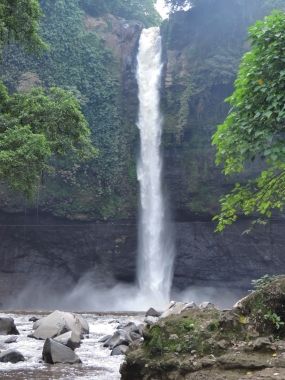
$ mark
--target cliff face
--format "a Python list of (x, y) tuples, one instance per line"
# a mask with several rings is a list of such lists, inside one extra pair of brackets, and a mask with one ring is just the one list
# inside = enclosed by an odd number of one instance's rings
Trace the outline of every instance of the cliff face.
[[(0, 277), (0, 303), (7, 304), (9, 299), (15, 307), (45, 307), (43, 301), (44, 297), (51, 298), (71, 291), (83, 278), (97, 290), (111, 288), (119, 282), (127, 284), (135, 283), (137, 255), (137, 224), (131, 220), (116, 222), (87, 223), (56, 218), (46, 215), (18, 215), (0, 213), (0, 256), (1, 260)], [(175, 289), (184, 290), (189, 287), (226, 288), (234, 293), (242, 289), (245, 293), (252, 287), (251, 280), (267, 274), (281, 274), (284, 270), (284, 247), (285, 225), (280, 221), (264, 228), (257, 229), (248, 235), (241, 235), (247, 226), (246, 222), (237, 223), (222, 235), (214, 232), (214, 224), (205, 222), (187, 222), (175, 223), (176, 241), (176, 256), (173, 285)], [(17, 299), (18, 294), (23, 295)]]
[[(24, 212), (25, 209), (51, 213), (55, 216), (78, 220), (104, 220), (132, 218), (136, 215), (138, 189), (136, 177), (136, 159), (139, 142), (138, 130), (135, 124), (138, 110), (136, 72), (136, 57), (139, 39), (143, 24), (138, 21), (130, 21), (108, 14), (101, 17), (93, 17), (82, 10), (75, 0), (62, 6), (59, 0), (53, 5), (42, 2), (43, 11), (46, 15), (42, 28), (43, 38), (50, 44), (51, 50), (38, 59), (26, 55), (15, 47), (8, 47), (3, 55), (2, 78), (12, 91), (22, 92), (38, 85), (45, 87), (57, 85), (73, 92), (80, 102), (84, 113), (88, 121), (94, 143), (101, 153), (97, 160), (83, 164), (68, 159), (64, 160), (53, 159), (51, 163), (55, 169), (54, 174), (45, 176), (44, 181), (40, 183), (34, 204), (27, 203), (20, 195), (9, 192), (4, 185), (0, 186), (0, 207), (7, 212)], [(258, 162), (245, 173), (229, 180), (224, 177), (214, 163), (214, 150), (211, 144), (211, 137), (219, 123), (225, 119), (229, 107), (223, 100), (231, 94), (242, 54), (249, 48), (249, 44), (244, 42), (247, 34), (246, 28), (269, 11), (266, 1), (258, 0), (249, 3), (223, 0), (201, 2), (187, 12), (177, 12), (171, 16), (169, 21), (164, 21), (161, 28), (164, 47), (164, 70), (162, 92), (162, 110), (164, 118), (163, 148), (165, 159), (165, 180), (175, 218), (179, 220), (198, 218), (209, 219), (219, 211), (218, 199), (238, 181), (245, 182), (259, 167)]]
[(56, 85), (72, 92), (79, 101), (88, 122), (94, 144), (100, 151), (98, 159), (86, 163), (72, 161), (70, 157), (64, 160), (53, 157), (50, 163), (55, 169), (53, 175), (45, 175), (43, 183), (39, 183), (38, 193), (33, 204), (27, 203), (20, 194), (8, 192), (4, 185), (0, 186), (0, 201), (3, 210), (10, 212), (38, 209), (42, 212), (49, 212), (56, 216), (79, 220), (120, 219), (134, 215), (137, 203), (136, 162), (137, 136), (136, 118), (138, 105), (135, 73), (138, 42), (143, 25), (140, 21), (125, 20), (108, 14), (96, 18), (84, 12), (75, 1), (69, 2), (56, 1), (53, 7), (49, 2), (41, 4), (46, 16), (42, 25), (42, 36), (50, 44), (50, 51), (46, 52), (39, 58), (28, 55), (15, 46), (7, 47), (3, 54), (4, 59), (1, 65), (3, 80), (11, 91), (27, 91), (33, 86), (40, 85), (45, 88)]
[(233, 85), (242, 56), (250, 47), (249, 42), (245, 42), (248, 27), (269, 12), (268, 4), (264, 1), (240, 2), (222, 0), (211, 1), (197, 2), (197, 6), (186, 12), (177, 12), (170, 16), (170, 20), (163, 23), (161, 29), (164, 42), (167, 49), (167, 56), (162, 105), (165, 121), (163, 141), (166, 159), (165, 168), (165, 173), (174, 212), (178, 219), (191, 218), (209, 218), (217, 213), (219, 209), (219, 198), (233, 187), (234, 183), (239, 182), (243, 183), (260, 169), (260, 163), (256, 162), (248, 167), (248, 171), (232, 178), (226, 178), (215, 165), (215, 150), (211, 145), (211, 137), (216, 130), (218, 124), (222, 123), (226, 117), (229, 110), (229, 103), (224, 103), (224, 99), (233, 93)]
[[(128, 21), (109, 15), (97, 18), (72, 8), (47, 8), (43, 5), (46, 18), (42, 34), (51, 44), (51, 51), (36, 61), (13, 47), (5, 53), (2, 65), (3, 79), (13, 91), (25, 91), (34, 85), (50, 86), (56, 84), (73, 91), (80, 101), (90, 126), (94, 143), (101, 151), (98, 160), (83, 165), (67, 160), (54, 162), (55, 176), (46, 177), (32, 205), (19, 194), (13, 194), (2, 185), (0, 189), (1, 226), (0, 261), (0, 302), (12, 298), (28, 285), (41, 284), (45, 291), (66, 291), (86, 275), (93, 284), (104, 283), (108, 288), (119, 281), (130, 283), (135, 282), (137, 245), (137, 227), (135, 221), (137, 202), (136, 157), (138, 142), (138, 133), (135, 123), (137, 112), (136, 56), (142, 24), (137, 21)], [(238, 180), (242, 182), (254, 174), (260, 167), (258, 161), (245, 173), (228, 181), (214, 165), (214, 151), (211, 145), (211, 136), (219, 123), (223, 121), (229, 109), (222, 100), (233, 91), (233, 84), (242, 54), (249, 47), (244, 42), (247, 27), (265, 12), (260, 0), (243, 5), (225, 0), (217, 0), (205, 9), (193, 9), (187, 12), (178, 12), (162, 24), (165, 64), (162, 92), (162, 107), (165, 123), (163, 138), (164, 176), (176, 233), (176, 257), (173, 286), (181, 290), (193, 285), (214, 287), (219, 286), (249, 289), (251, 280), (266, 274), (284, 273), (285, 266), (283, 262), (284, 225), (282, 219), (249, 235), (241, 235), (248, 225), (245, 221), (232, 226), (222, 235), (214, 233), (214, 224), (209, 222), (218, 209), (218, 199)]]

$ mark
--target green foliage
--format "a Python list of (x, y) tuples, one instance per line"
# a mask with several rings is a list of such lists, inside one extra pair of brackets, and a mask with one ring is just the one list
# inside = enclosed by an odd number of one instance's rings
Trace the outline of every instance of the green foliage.
[(4, 99), (1, 103), (0, 150), (0, 176), (14, 189), (23, 192), (31, 198), (37, 185), (37, 181), (42, 175), (43, 170), (48, 168), (46, 160), (51, 154), (64, 155), (70, 152), (82, 159), (89, 159), (97, 156), (97, 151), (92, 145), (88, 137), (90, 133), (85, 119), (80, 110), (80, 106), (71, 93), (66, 92), (58, 88), (51, 88), (47, 96), (41, 88), (34, 89), (27, 93), (8, 96), (5, 92), (5, 87), (1, 84)]
[(279, 276), (274, 276), (276, 275), (271, 276), (267, 275), (265, 275), (260, 278), (256, 280), (252, 280), (252, 282), (251, 282), (254, 287), (256, 291), (260, 291), (263, 287), (267, 285), (273, 281), (279, 278)]
[(93, 0), (81, 0), (81, 4), (84, 9), (91, 14), (95, 16), (99, 16), (103, 14), (110, 13), (116, 16), (119, 16), (129, 20), (131, 19), (138, 20), (144, 23), (146, 27), (154, 26), (159, 25), (161, 20), (160, 16), (156, 10), (154, 6), (155, 0), (134, 0), (130, 1), (120, 0), (97, 0), (96, 2)]
[[(50, 46), (50, 50), (45, 52), (38, 59), (22, 53), (15, 45), (4, 48), (2, 68), (3, 80), (11, 92), (17, 91), (27, 73), (37, 77), (44, 89), (55, 86), (72, 92), (82, 107), (82, 111), (87, 120), (91, 133), (92, 144), (101, 151), (99, 157), (85, 162), (74, 161), (73, 155), (68, 155), (65, 160), (54, 155), (49, 162), (56, 170), (45, 179), (44, 185), (39, 188), (39, 208), (61, 217), (66, 216), (70, 218), (85, 217), (90, 219), (118, 217), (123, 218), (134, 212), (137, 204), (136, 196), (137, 184), (135, 170), (135, 145), (137, 130), (135, 124), (129, 121), (127, 100), (122, 97), (120, 57), (115, 56), (107, 45), (102, 30), (97, 35), (84, 27), (84, 13), (78, 0), (41, 0), (42, 9), (46, 17), (42, 20), (40, 33)], [(75, 164), (79, 164), (78, 170), (73, 170)], [(108, 25), (108, 16), (104, 16)]]
[(37, 0), (0, 0), (0, 50), (5, 45), (17, 41), (24, 45), (25, 50), (38, 53), (47, 47), (47, 46), (40, 37), (38, 33), (40, 17), (43, 17), (39, 4)]
[(281, 321), (281, 317), (276, 314), (269, 311), (269, 312), (264, 315), (264, 319), (268, 320), (271, 323), (277, 328), (275, 329), (280, 329), (284, 324), (285, 323)]
[(240, 67), (238, 79), (234, 82), (236, 89), (232, 96), (226, 99), (232, 107), (231, 111), (224, 123), (218, 126), (218, 130), (213, 137), (213, 144), (217, 145), (216, 164), (224, 164), (223, 172), (228, 175), (243, 171), (247, 160), (253, 161), (258, 158), (264, 161), (267, 166), (258, 176), (242, 187), (238, 182), (232, 192), (221, 199), (222, 209), (220, 215), (214, 218), (219, 220), (217, 230), (222, 230), (227, 225), (236, 220), (239, 214), (247, 215), (256, 211), (270, 219), (273, 208), (283, 209), (285, 197), (284, 182), (285, 169), (284, 158), (285, 151), (284, 124), (285, 112), (284, 108), (285, 64), (285, 42), (284, 38), (285, 24), (285, 14), (275, 10), (270, 16), (265, 17), (264, 21), (257, 21), (255, 25), (249, 28), (249, 38), (253, 48), (251, 52), (245, 54)]

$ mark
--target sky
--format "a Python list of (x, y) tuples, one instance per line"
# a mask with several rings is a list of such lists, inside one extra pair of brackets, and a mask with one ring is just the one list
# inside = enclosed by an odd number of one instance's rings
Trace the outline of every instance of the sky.
[(167, 18), (168, 17), (167, 8), (164, 8), (164, 0), (157, 0), (156, 7), (157, 10), (160, 14), (163, 19)]

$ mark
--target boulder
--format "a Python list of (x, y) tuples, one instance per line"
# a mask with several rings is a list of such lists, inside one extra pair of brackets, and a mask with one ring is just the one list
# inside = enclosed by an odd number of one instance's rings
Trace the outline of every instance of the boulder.
[(47, 363), (51, 364), (62, 363), (67, 363), (71, 364), (78, 363), (82, 363), (80, 359), (74, 352), (72, 349), (52, 339), (49, 338), (45, 341), (42, 353), (43, 360)]
[(112, 337), (112, 335), (108, 335), (110, 334), (103, 336), (102, 338), (97, 341), (100, 343), (105, 343), (108, 339)]
[(11, 318), (6, 316), (2, 316), (4, 317), (0, 317), (0, 335), (19, 335), (19, 333), (15, 325), (13, 318)]
[(179, 314), (184, 311), (190, 309), (197, 308), (197, 306), (194, 302), (188, 303), (179, 302), (171, 301), (167, 308), (166, 309), (162, 314), (160, 317), (161, 318), (165, 318), (171, 315), (178, 314)]
[(53, 313), (34, 323), (34, 325), (38, 326), (34, 332), (30, 336), (37, 339), (42, 339), (53, 338), (63, 334), (69, 331), (73, 331), (77, 336), (81, 337), (85, 334), (89, 333), (89, 328), (88, 324), (85, 319), (80, 316), (73, 313), (65, 312), (61, 312), (57, 310), (53, 312)]
[(127, 332), (132, 332), (139, 333), (139, 325), (135, 324), (137, 323), (132, 322), (128, 322), (128, 323), (122, 326), (121, 329), (122, 330), (126, 331)]
[(127, 351), (128, 346), (124, 345), (118, 345), (120, 346), (116, 346), (113, 350), (112, 349), (111, 356), (118, 355), (125, 355), (126, 353), (126, 349)]
[(5, 362), (5, 363), (9, 362), (12, 363), (16, 363), (20, 361), (25, 361), (24, 356), (18, 351), (13, 349), (9, 349), (0, 353), (0, 362)]
[(126, 338), (125, 338), (128, 343), (131, 343), (136, 340), (141, 339), (141, 335), (133, 332), (128, 333), (126, 334)]
[(35, 330), (43, 323), (46, 318), (47, 317), (44, 317), (39, 319), (35, 321), (34, 321), (33, 325), (33, 329)]
[(81, 342), (79, 337), (72, 331), (70, 331), (57, 337), (54, 340), (72, 349), (73, 350), (76, 348), (80, 347)]
[(115, 347), (123, 344), (128, 345), (128, 343), (126, 340), (126, 331), (122, 330), (118, 330), (104, 343), (103, 347), (108, 347), (113, 348)]
[(151, 316), (154, 317), (158, 317), (162, 314), (161, 313), (156, 311), (154, 308), (151, 308), (146, 312), (145, 317)]
[(17, 336), (12, 336), (10, 337), (3, 342), (6, 343), (7, 343), (7, 344), (16, 342), (18, 338)]
[(34, 316), (33, 316), (29, 318), (29, 321), (34, 322), (39, 321), (37, 320), (41, 319)]

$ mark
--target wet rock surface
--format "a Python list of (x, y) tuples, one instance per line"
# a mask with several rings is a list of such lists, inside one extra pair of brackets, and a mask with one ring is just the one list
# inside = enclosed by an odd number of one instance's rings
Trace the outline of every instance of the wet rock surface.
[(57, 310), (47, 316), (37, 321), (32, 325), (35, 330), (30, 336), (30, 337), (38, 339), (44, 339), (57, 337), (70, 331), (74, 332), (75, 335), (79, 337), (89, 333), (89, 327), (87, 322), (80, 316), (73, 313), (63, 312)]
[(78, 335), (77, 335), (72, 331), (70, 331), (66, 333), (58, 336), (59, 337), (54, 338), (54, 340), (72, 349), (73, 350), (79, 347), (80, 347), (81, 341)]
[[(8, 304), (12, 308), (22, 309), (26, 307), (36, 309), (62, 307), (68, 308), (68, 305), (55, 306), (51, 299), (65, 294), (67, 287), (70, 291), (78, 282), (81, 277), (90, 272), (90, 282), (104, 284), (110, 287), (120, 281), (135, 282), (137, 255), (137, 226), (135, 220), (127, 220), (122, 222), (90, 223), (76, 222), (73, 228), (73, 221), (62, 220), (45, 215), (39, 215), (38, 226), (36, 217), (29, 215), (16, 215), (0, 213), (0, 223), (4, 225), (0, 229), (0, 300), (6, 308)], [(251, 286), (251, 280), (262, 276), (266, 273), (275, 274), (285, 272), (284, 254), (285, 234), (285, 224), (281, 222), (274, 222), (263, 228), (258, 228), (248, 235), (240, 235), (248, 226), (247, 222), (236, 223), (222, 235), (214, 233), (215, 223), (176, 222), (174, 227), (176, 231), (176, 256), (173, 284), (175, 288), (184, 289), (190, 286), (220, 288), (221, 299), (229, 289), (239, 292), (236, 299), (240, 298)], [(88, 304), (81, 297), (77, 302), (83, 310), (88, 310)], [(25, 287), (25, 294), (18, 296)], [(38, 290), (35, 295), (35, 285)]]
[(80, 358), (76, 355), (72, 349), (55, 340), (48, 338), (45, 342), (43, 349), (42, 356), (44, 361), (49, 364), (66, 363), (70, 364), (81, 363), (81, 362)]
[(112, 349), (111, 356), (118, 355), (125, 355), (128, 348), (128, 346), (124, 345), (118, 345), (120, 346), (116, 346), (113, 350)]
[(25, 361), (24, 357), (19, 351), (12, 349), (8, 350), (7, 350), (0, 353), (0, 362), (8, 363), (17, 363), (20, 361)]
[[(115, 320), (119, 321), (122, 325), (126, 325), (130, 321), (140, 324), (143, 319), (143, 314), (134, 315), (125, 313), (110, 314), (101, 312), (96, 314), (91, 313), (81, 315), (88, 322), (90, 329), (88, 334), (84, 334), (84, 338), (79, 348), (76, 348), (74, 353), (81, 359), (82, 363), (69, 364), (59, 363), (52, 365), (45, 363), (42, 357), (43, 347), (46, 341), (27, 338), (32, 331), (33, 323), (29, 320), (31, 314), (23, 312), (11, 312), (6, 314), (13, 317), (20, 333), (17, 342), (13, 343), (12, 347), (19, 351), (24, 357), (26, 361), (20, 361), (16, 363), (0, 362), (0, 380), (21, 380), (25, 379), (34, 380), (54, 380), (71, 379), (92, 380), (95, 378), (99, 380), (120, 380), (119, 367), (124, 358), (124, 354), (118, 355), (111, 355), (111, 349), (103, 347), (103, 344), (97, 341), (107, 334), (112, 335), (116, 330), (117, 323)], [(0, 336), (0, 348), (1, 352), (8, 351), (12, 346), (3, 342), (8, 337), (7, 336)], [(38, 313), (44, 317), (46, 313)], [(61, 348), (66, 348), (62, 343)]]
[(0, 316), (0, 335), (9, 335), (14, 334), (18, 335), (19, 333), (15, 325), (13, 318), (8, 317), (4, 315), (2, 316)]
[[(135, 222), (130, 220), (123, 223), (98, 223), (91, 224), (77, 223), (76, 228), (72, 226), (72, 222), (45, 216), (39, 216), (39, 228), (35, 218), (28, 216), (25, 223), (24, 215), (8, 215), (0, 213), (0, 222), (6, 226), (1, 227), (0, 236), (1, 240), (0, 247), (1, 274), (0, 283), (0, 302), (10, 299), (12, 305), (16, 303), (21, 307), (36, 305), (48, 301), (53, 292), (58, 293), (77, 284), (78, 279), (92, 269), (92, 278), (102, 279), (102, 273), (106, 274), (103, 279), (111, 284), (121, 280), (134, 281), (136, 266), (137, 231)], [(249, 235), (240, 236), (247, 227), (247, 223), (239, 223), (233, 226), (222, 235), (214, 233), (214, 223), (175, 223), (177, 252), (174, 276), (174, 286), (183, 289), (190, 285), (203, 286), (223, 286), (250, 289), (250, 280), (265, 274), (285, 272), (284, 261), (285, 225), (279, 222), (253, 232)], [(17, 295), (29, 284), (31, 284), (23, 297), (17, 299)], [(35, 294), (35, 284), (40, 291)], [(97, 265), (90, 267), (91, 261)], [(120, 244), (115, 242), (120, 239)]]

